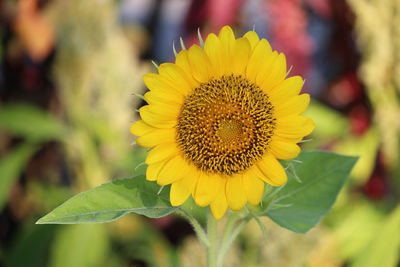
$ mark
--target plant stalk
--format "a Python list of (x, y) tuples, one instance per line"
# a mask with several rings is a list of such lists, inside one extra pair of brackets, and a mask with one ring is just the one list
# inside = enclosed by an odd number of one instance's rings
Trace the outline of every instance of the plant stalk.
[(190, 213), (185, 210), (181, 208), (182, 209), (178, 209), (177, 212), (179, 214), (188, 220), (188, 221), (192, 226), (195, 232), (198, 239), (203, 247), (208, 248), (210, 245), (208, 238), (203, 228), (200, 224)]
[(218, 230), (218, 223), (209, 210), (207, 216), (207, 232), (209, 243), (209, 245), (207, 251), (207, 266), (210, 267), (219, 267), (218, 263), (217, 262), (219, 247)]

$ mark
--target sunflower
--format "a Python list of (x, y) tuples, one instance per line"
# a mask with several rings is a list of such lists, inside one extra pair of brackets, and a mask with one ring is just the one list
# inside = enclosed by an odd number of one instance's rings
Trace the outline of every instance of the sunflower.
[(308, 106), (310, 99), (308, 94), (299, 94), (304, 82), (302, 78), (298, 76), (287, 78), (286, 60), (284, 54), (273, 51), (267, 40), (259, 38), (255, 31), (250, 31), (240, 38), (236, 38), (230, 26), (224, 26), (217, 35), (212, 33), (207, 36), (203, 48), (195, 44), (188, 49), (183, 48), (176, 56), (175, 63), (164, 63), (159, 66), (157, 75), (153, 73), (144, 75), (144, 81), (149, 90), (143, 97), (148, 104), (139, 109), (141, 119), (131, 126), (131, 132), (138, 137), (136, 143), (144, 147), (152, 148), (145, 161), (148, 166), (146, 173), (147, 180), (156, 182), (162, 186), (171, 184), (170, 201), (173, 206), (182, 205), (191, 194), (196, 204), (202, 207), (210, 205), (213, 216), (218, 219), (224, 215), (228, 207), (234, 211), (242, 209), (248, 202), (253, 205), (258, 205), (262, 199), (265, 183), (275, 186), (280, 186), (286, 183), (287, 177), (284, 169), (278, 159), (286, 160), (294, 158), (300, 153), (300, 148), (297, 144), (315, 128), (312, 120), (301, 115)]

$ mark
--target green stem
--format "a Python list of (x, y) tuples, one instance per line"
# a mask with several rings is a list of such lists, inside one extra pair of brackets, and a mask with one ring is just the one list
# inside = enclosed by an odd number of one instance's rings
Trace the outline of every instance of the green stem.
[(221, 243), (221, 248), (220, 252), (218, 256), (218, 263), (221, 267), (224, 260), (225, 255), (227, 251), (229, 248), (228, 244), (228, 240), (230, 237), (230, 235), (234, 228), (235, 224), (238, 219), (238, 215), (237, 217), (236, 213), (230, 213), (229, 216), (224, 228), (224, 230)]
[(218, 221), (214, 218), (209, 209), (207, 213), (207, 231), (205, 232), (203, 228), (195, 218), (190, 213), (180, 207), (177, 211), (180, 215), (184, 217), (190, 222), (193, 227), (200, 242), (207, 250), (207, 267), (221, 267), (223, 264), (225, 256), (229, 249), (232, 244), (244, 227), (252, 217), (251, 214), (247, 214), (247, 216), (241, 217), (235, 213), (231, 213), (228, 218), (228, 220), (224, 228), (224, 232), (220, 243), (218, 231)]
[(209, 240), (203, 228), (198, 221), (194, 218), (192, 214), (181, 208), (179, 208), (178, 210), (177, 208), (177, 213), (187, 219), (192, 226), (200, 242), (203, 246), (203, 247), (207, 248), (211, 245), (210, 244)]
[[(243, 218), (239, 219), (236, 215), (232, 214), (231, 214), (229, 218), (224, 231), (224, 235), (222, 241), (221, 248), (220, 252), (218, 256), (218, 265), (221, 266), (224, 260), (226, 254), (238, 235), (242, 231), (244, 227), (248, 222), (248, 221), (252, 218), (247, 216)], [(236, 224), (237, 220), (239, 222)]]
[(217, 221), (213, 216), (209, 210), (207, 216), (207, 231), (208, 239), (210, 243), (208, 248), (207, 251), (207, 257), (208, 267), (217, 267), (221, 265), (217, 265), (218, 249), (218, 226)]

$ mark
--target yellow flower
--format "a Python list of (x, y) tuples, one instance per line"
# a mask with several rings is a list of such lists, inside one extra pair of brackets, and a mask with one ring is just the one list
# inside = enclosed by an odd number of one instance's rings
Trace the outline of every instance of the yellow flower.
[(173, 206), (180, 206), (191, 194), (197, 205), (204, 207), (209, 205), (215, 218), (220, 219), (229, 207), (233, 210), (241, 210), (247, 202), (253, 205), (259, 204), (262, 198), (265, 182), (274, 186), (280, 186), (286, 183), (287, 177), (284, 169), (277, 159), (287, 160), (296, 157), (301, 150), (297, 144), (315, 128), (312, 120), (301, 115), (309, 104), (310, 98), (308, 94), (299, 95), (304, 81), (298, 76), (286, 78), (287, 71), (285, 55), (272, 50), (267, 40), (259, 38), (255, 31), (249, 31), (241, 38), (236, 39), (230, 26), (224, 26), (218, 36), (214, 34), (208, 35), (203, 48), (196, 45), (181, 51), (177, 54), (175, 63), (166, 63), (159, 65), (158, 74), (145, 74), (144, 81), (149, 90), (144, 96), (148, 104), (139, 110), (142, 119), (132, 125), (131, 132), (138, 137), (137, 144), (151, 149), (145, 161), (148, 166), (146, 175), (148, 180), (155, 181), (162, 186), (171, 184), (170, 201)]

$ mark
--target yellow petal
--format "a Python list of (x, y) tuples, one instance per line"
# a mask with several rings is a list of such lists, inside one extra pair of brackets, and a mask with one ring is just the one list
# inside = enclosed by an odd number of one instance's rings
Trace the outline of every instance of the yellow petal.
[(144, 98), (147, 103), (150, 104), (156, 104), (161, 102), (166, 103), (168, 103), (172, 105), (177, 105), (181, 106), (184, 102), (184, 96), (181, 94), (171, 94), (170, 92), (164, 91), (157, 92), (151, 91), (144, 93)]
[(287, 137), (279, 135), (275, 135), (275, 138), (285, 142), (297, 144), (298, 143), (304, 138), (302, 137)]
[(249, 41), (251, 46), (251, 50), (255, 50), (254, 49), (258, 44), (260, 40), (256, 32), (254, 31), (248, 31), (243, 37), (247, 38)]
[(135, 142), (141, 146), (150, 148), (158, 145), (164, 143), (173, 143), (176, 139), (176, 132), (175, 128), (171, 128), (173, 129), (156, 129), (140, 137)]
[[(276, 186), (281, 186), (287, 182), (287, 176), (285, 171), (281, 164), (278, 161), (271, 153), (267, 153), (257, 164), (257, 165), (260, 171), (274, 183), (270, 184)], [(267, 180), (263, 180), (268, 183), (269, 181)]]
[(167, 93), (171, 95), (171, 98), (175, 96), (175, 95), (179, 95), (183, 96), (183, 95), (179, 89), (180, 88), (174, 88), (174, 85), (169, 82), (171, 81), (169, 81), (163, 77), (161, 75), (152, 73), (148, 73), (143, 76), (143, 80), (146, 86), (150, 91), (163, 94)]
[(247, 197), (248, 202), (253, 205), (258, 205), (261, 201), (264, 190), (264, 182), (261, 180), (256, 176), (249, 174), (251, 173), (247, 173), (243, 175), (243, 182)]
[[(286, 66), (286, 60), (285, 55), (281, 53), (277, 57), (274, 61), (273, 65), (270, 66), (267, 72), (260, 72), (258, 76), (257, 75), (257, 80), (256, 82), (261, 88), (267, 92), (271, 92), (275, 87), (283, 82), (286, 76), (287, 69)], [(263, 68), (263, 70), (267, 70), (265, 69)]]
[(198, 176), (194, 173), (198, 174), (198, 172), (194, 172), (188, 174), (182, 179), (173, 183), (171, 186), (170, 195), (170, 201), (172, 206), (178, 206), (183, 204), (187, 199), (190, 195), (194, 188), (197, 182), (198, 178)]
[(296, 96), (291, 98), (285, 102), (275, 107), (274, 115), (276, 118), (283, 117), (291, 115), (295, 115), (303, 113), (308, 106), (310, 101), (310, 97), (309, 94), (301, 94), (303, 95)]
[(204, 207), (210, 204), (214, 199), (216, 197), (217, 191), (219, 188), (223, 178), (222, 178), (217, 175), (209, 175), (205, 173), (202, 173), (199, 177), (194, 193), (194, 199), (197, 205), (203, 207)]
[(275, 135), (281, 137), (290, 139), (303, 137), (308, 135), (314, 130), (315, 126), (314, 121), (309, 118), (299, 115), (295, 115), (276, 119), (276, 124)]
[(188, 50), (181, 50), (176, 57), (175, 62), (176, 64), (189, 74), (192, 73), (188, 70), (190, 70), (190, 66), (188, 58)]
[(190, 80), (190, 84), (195, 85), (194, 87), (197, 87), (199, 83), (195, 80), (193, 76), (191, 67), (189, 61), (189, 54), (188, 50), (181, 50), (176, 57), (175, 64), (181, 68), (186, 74), (187, 75), (186, 77)]
[(218, 37), (213, 33), (212, 33), (207, 36), (204, 46), (204, 49), (210, 61), (212, 67), (212, 71), (215, 75), (217, 77), (223, 74), (222, 68), (226, 68), (225, 64), (222, 64), (223, 56), (222, 46), (220, 41)]
[(251, 167), (247, 170), (248, 174), (258, 178), (263, 181), (271, 185), (276, 186), (280, 186), (273, 180), (272, 180), (263, 173), (257, 165), (255, 165)]
[(245, 191), (242, 179), (242, 174), (237, 174), (227, 178), (226, 193), (227, 201), (230, 208), (235, 211), (239, 210), (243, 208), (247, 201), (247, 197)]
[(233, 53), (235, 57), (232, 63), (232, 67), (231, 68), (233, 73), (239, 75), (243, 75), (245, 72), (246, 66), (247, 66), (251, 50), (250, 44), (248, 40), (245, 38), (240, 38), (236, 40)]
[(134, 135), (139, 136), (141, 136), (157, 129), (149, 125), (142, 120), (139, 120), (132, 124), (130, 128), (130, 132)]
[(301, 90), (304, 83), (303, 79), (299, 76), (294, 76), (285, 80), (278, 86), (269, 94), (270, 98), (270, 99), (275, 105), (280, 104), (295, 96), (299, 94)]
[(159, 66), (158, 70), (161, 76), (165, 77), (170, 83), (174, 85), (173, 87), (178, 90), (178, 91), (184, 95), (186, 95), (192, 91), (192, 89), (194, 89), (197, 84), (191, 79), (189, 79), (189, 77), (178, 65), (171, 63), (164, 63)]
[(173, 116), (175, 115), (167, 112), (163, 113), (162, 110), (155, 109), (155, 108), (149, 105), (140, 108), (139, 111), (141, 117), (143, 121), (151, 126), (158, 128), (171, 128), (175, 126), (177, 122), (177, 116)]
[(160, 116), (164, 117), (168, 117), (174, 119), (172, 120), (176, 120), (181, 110), (181, 107), (182, 106), (167, 102), (158, 102), (154, 104), (150, 104), (149, 107), (150, 111), (155, 113), (158, 114), (163, 114)]
[(210, 69), (211, 64), (206, 54), (203, 49), (196, 45), (193, 45), (189, 50), (189, 55), (188, 55), (191, 68), (193, 76), (198, 82), (208, 82), (211, 76)]
[(180, 152), (176, 144), (177, 143), (164, 143), (157, 146), (150, 151), (145, 161), (146, 164), (152, 164), (166, 159), (176, 155)]
[(161, 161), (149, 165), (146, 170), (146, 179), (150, 181), (155, 181), (158, 179), (158, 175), (161, 170), (165, 165), (167, 163), (168, 159)]
[(228, 206), (225, 191), (227, 178), (223, 179), (222, 179), (221, 183), (216, 195), (215, 199), (211, 202), (210, 206), (212, 214), (213, 214), (214, 218), (219, 219), (223, 217), (223, 216), (226, 212)]
[(283, 139), (277, 139), (279, 138), (275, 137), (271, 140), (270, 147), (270, 152), (278, 159), (282, 159), (286, 160), (291, 159), (297, 157), (301, 150), (299, 146), (295, 143), (287, 142), (281, 140)]
[(270, 66), (277, 55), (277, 52), (272, 53), (272, 49), (268, 42), (263, 38), (254, 49), (249, 59), (246, 71), (246, 76), (250, 81), (255, 82), (257, 76), (260, 72), (264, 73), (268, 73), (270, 70)]
[(158, 176), (157, 183), (162, 186), (170, 184), (181, 179), (187, 175), (190, 167), (182, 157), (181, 155), (177, 155), (169, 160), (164, 167), (163, 167)]
[(218, 36), (221, 42), (222, 46), (226, 49), (228, 53), (232, 51), (234, 46), (235, 36), (231, 27), (227, 26), (224, 26), (220, 31)]
[[(148, 106), (150, 111), (155, 113), (157, 114), (161, 114), (161, 117), (169, 116), (175, 119), (178, 115), (180, 113), (181, 107), (183, 103), (178, 104), (175, 102), (167, 100), (168, 101), (155, 101), (153, 98), (151, 102)], [(150, 93), (154, 93), (152, 92), (147, 92)], [(152, 97), (152, 96), (153, 95), (149, 96)]]
[(224, 26), (220, 31), (218, 36), (221, 43), (221, 51), (222, 61), (221, 68), (222, 74), (231, 74), (231, 68), (232, 64), (235, 60), (233, 52), (235, 44), (235, 38), (234, 34), (232, 30), (229, 26)]

